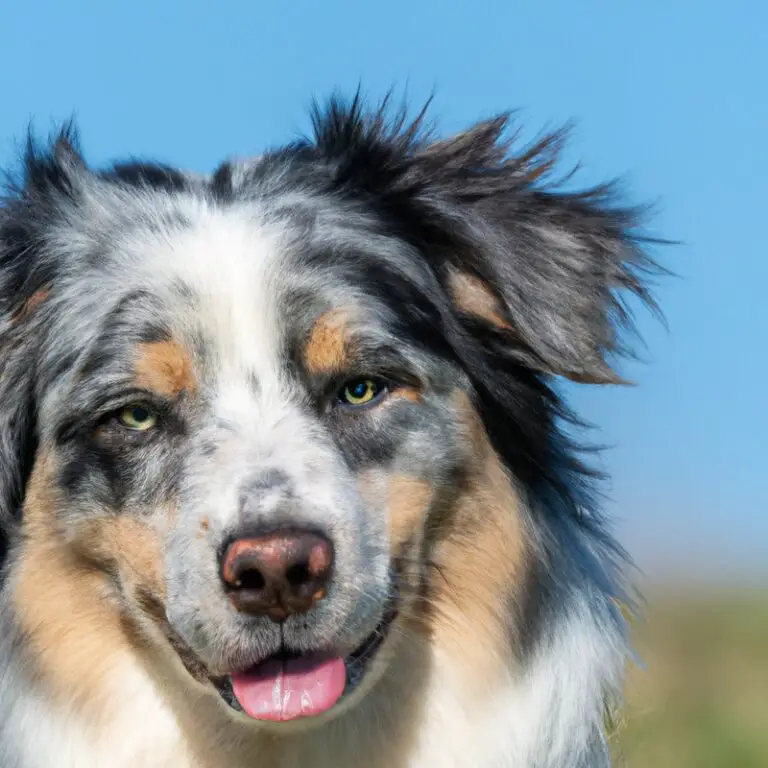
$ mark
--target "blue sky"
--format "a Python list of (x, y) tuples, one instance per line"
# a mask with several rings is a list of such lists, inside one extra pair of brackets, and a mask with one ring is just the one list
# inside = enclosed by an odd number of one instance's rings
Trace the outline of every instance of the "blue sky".
[(578, 121), (566, 161), (583, 161), (583, 183), (624, 175), (633, 200), (658, 202), (652, 230), (684, 244), (657, 253), (680, 277), (665, 283), (659, 292), (670, 330), (641, 315), (640, 328), (647, 341), (646, 364), (626, 367), (638, 388), (574, 390), (573, 399), (612, 447), (601, 463), (613, 476), (609, 502), (625, 541), (647, 571), (673, 566), (720, 575), (768, 571), (768, 354), (768, 251), (763, 230), (768, 204), (768, 6), (758, 0), (647, 0), (635, 3), (596, 0), (408, 2), (253, 2), (182, 0), (134, 0), (129, 4), (74, 0), (3, 0), (0, 10), (0, 165), (8, 166), (31, 118), (42, 133), (75, 112), (89, 161), (97, 164), (124, 154), (150, 156), (198, 170), (209, 169), (226, 155), (256, 153), (306, 130), (308, 101), (338, 88), (350, 93), (360, 84), (375, 98), (393, 85), (417, 103), (435, 92), (433, 114), (446, 132), (507, 108), (517, 108), (526, 138), (571, 119)]

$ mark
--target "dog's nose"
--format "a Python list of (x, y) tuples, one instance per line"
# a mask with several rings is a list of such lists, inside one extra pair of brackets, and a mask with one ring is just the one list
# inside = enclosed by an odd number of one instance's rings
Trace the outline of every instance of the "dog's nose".
[(222, 576), (232, 603), (238, 611), (255, 616), (266, 616), (276, 622), (284, 621), (289, 615), (306, 613), (325, 596), (333, 567), (333, 549), (331, 543), (323, 536), (307, 531), (280, 531), (260, 537), (235, 540), (225, 551), (222, 562)]

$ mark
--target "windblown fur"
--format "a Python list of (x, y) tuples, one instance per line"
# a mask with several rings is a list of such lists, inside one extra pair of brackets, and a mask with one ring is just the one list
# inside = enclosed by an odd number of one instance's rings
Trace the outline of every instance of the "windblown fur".
[[(32, 141), (0, 207), (0, 512), (4, 557), (0, 621), (0, 764), (5, 768), (133, 768), (137, 766), (321, 768), (604, 768), (610, 764), (605, 716), (617, 702), (628, 651), (619, 601), (625, 600), (626, 559), (600, 513), (592, 475), (562, 429), (573, 418), (558, 393), (558, 378), (596, 385), (621, 381), (613, 366), (630, 324), (624, 298), (633, 294), (652, 306), (645, 280), (655, 269), (641, 247), (636, 211), (615, 204), (610, 186), (571, 194), (549, 182), (563, 137), (554, 135), (523, 151), (505, 139), (507, 116), (480, 123), (455, 137), (437, 140), (417, 121), (354, 102), (316, 110), (314, 135), (251, 160), (224, 163), (208, 178), (145, 162), (89, 169), (70, 128), (42, 148)], [(312, 612), (277, 623), (238, 616), (223, 593), (216, 563), (225, 542), (244, 530), (277, 522), (321, 527), (336, 550), (333, 587)], [(349, 691), (329, 715), (271, 727), (246, 717), (220, 680), (285, 649), (298, 654), (329, 648), (343, 656), (388, 628), (373, 661), (348, 661)], [(350, 377), (371, 375), (386, 381), (386, 394), (366, 411), (341, 408), (331, 395)], [(150, 404), (158, 425), (141, 435), (121, 429), (114, 414), (135, 401)], [(398, 612), (390, 627), (381, 619), (392, 600)]]

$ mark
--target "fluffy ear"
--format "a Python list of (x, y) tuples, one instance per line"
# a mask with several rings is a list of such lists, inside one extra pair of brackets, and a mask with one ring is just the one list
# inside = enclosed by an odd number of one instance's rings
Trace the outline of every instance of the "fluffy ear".
[(632, 323), (624, 298), (631, 293), (655, 308), (644, 281), (658, 269), (641, 249), (643, 241), (636, 232), (640, 210), (615, 206), (612, 186), (603, 186), (580, 193), (565, 193), (545, 183), (558, 159), (565, 133), (551, 134), (527, 150), (514, 152), (513, 141), (504, 138), (509, 121), (507, 114), (482, 123), (448, 140), (434, 141), (422, 130), (422, 116), (408, 125), (401, 115), (388, 122), (381, 111), (365, 117), (357, 100), (347, 109), (333, 101), (325, 118), (316, 118), (317, 145), (323, 153), (337, 159), (337, 181), (364, 187), (385, 212), (407, 219), (408, 233), (432, 263), (464, 320), (478, 321), (496, 334), (493, 346), (517, 357), (529, 368), (583, 382), (605, 383), (621, 381), (610, 364), (613, 355), (627, 351), (621, 343), (620, 334)]
[(7, 326), (10, 321), (3, 317), (4, 328), (0, 333), (0, 561), (10, 540), (13, 536), (20, 513), (26, 482), (32, 468), (36, 447), (33, 364), (30, 354), (30, 344), (23, 339), (23, 334)]
[(83, 163), (74, 146), (72, 129), (67, 129), (47, 148), (40, 151), (30, 139), (21, 176), (15, 184), (12, 180), (0, 204), (0, 561), (17, 526), (25, 493), (25, 487), (36, 454), (37, 440), (35, 395), (37, 358), (41, 330), (40, 317), (54, 281), (56, 267), (55, 258), (43, 247), (46, 231), (62, 202), (71, 198), (74, 193), (73, 170)]
[(613, 357), (628, 351), (621, 339), (621, 331), (631, 330), (631, 316), (625, 301), (630, 294), (656, 309), (645, 280), (658, 269), (641, 248), (643, 241), (637, 232), (640, 210), (616, 206), (613, 187), (603, 186), (580, 193), (564, 193), (540, 184), (556, 162), (563, 135), (549, 136), (527, 152), (515, 156), (501, 137), (506, 124), (506, 117), (480, 125), (450, 141), (433, 144), (413, 158), (422, 173), (433, 175), (435, 187), (431, 204), (445, 218), (458, 246), (445, 252), (443, 275), (449, 293), (461, 312), (479, 319), (495, 329), (499, 341), (506, 336), (510, 351), (531, 368), (584, 383), (617, 383), (622, 381), (612, 367)]
[(35, 355), (29, 320), (42, 296), (33, 294), (25, 301), (15, 302), (11, 263), (13, 256), (9, 243), (2, 240), (11, 225), (0, 216), (0, 562), (14, 533), (20, 515), (26, 481), (31, 471), (36, 449), (36, 436), (34, 390)]

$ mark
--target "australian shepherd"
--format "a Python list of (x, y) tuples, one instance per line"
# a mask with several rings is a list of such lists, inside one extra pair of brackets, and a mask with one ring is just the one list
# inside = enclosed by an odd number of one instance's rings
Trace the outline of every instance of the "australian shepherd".
[(437, 138), (420, 117), (334, 98), (314, 111), (312, 135), (254, 158), (225, 162), (207, 177), (144, 161), (90, 169), (69, 126), (45, 146), (30, 139), (21, 171), (9, 181), (0, 209), (0, 509), (3, 570), (0, 609), (0, 766), (10, 768), (603, 768), (611, 764), (605, 723), (617, 698), (628, 652), (621, 606), (627, 599), (627, 560), (599, 512), (593, 474), (580, 458), (559, 382), (618, 383), (615, 361), (630, 325), (627, 296), (653, 304), (647, 288), (654, 270), (633, 209), (616, 204), (610, 185), (574, 193), (552, 179), (563, 135), (553, 134), (522, 150), (507, 138), (508, 116), (488, 120), (450, 138)]

